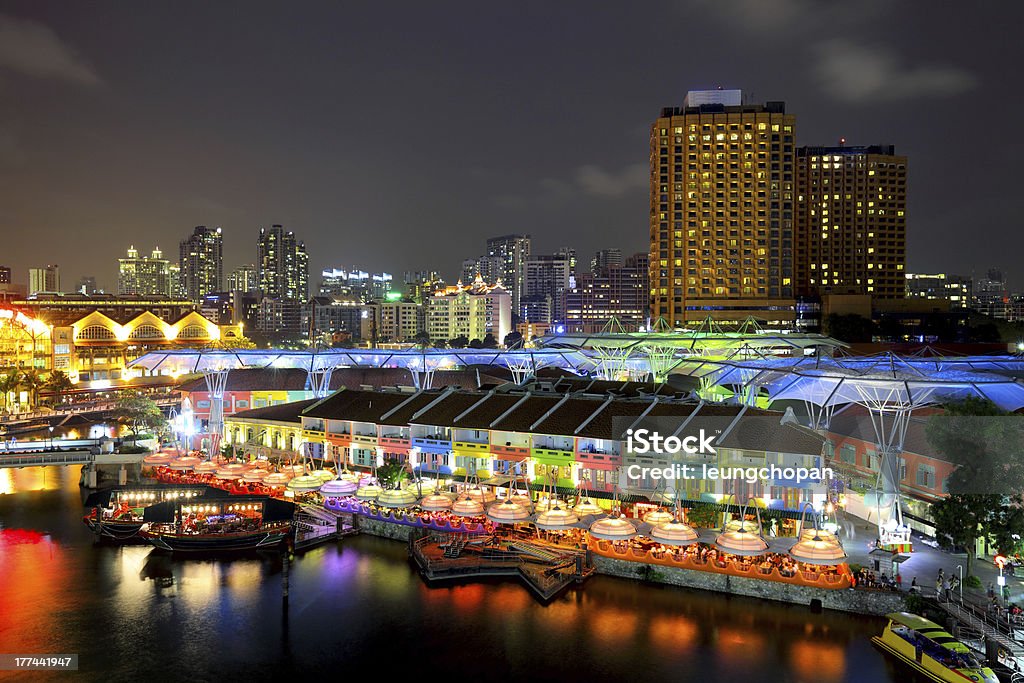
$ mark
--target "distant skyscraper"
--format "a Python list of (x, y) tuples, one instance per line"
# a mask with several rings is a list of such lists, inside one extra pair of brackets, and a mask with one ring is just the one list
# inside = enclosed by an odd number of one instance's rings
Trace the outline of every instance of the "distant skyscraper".
[[(519, 310), (519, 300), (523, 292), (525, 273), (525, 263), (531, 252), (531, 235), (519, 235), (512, 234), (487, 239), (487, 257), (497, 258), (498, 272), (494, 274), (510, 294), (513, 312), (518, 316)], [(485, 274), (481, 272), (481, 276), (485, 282), (490, 282)]]
[(127, 257), (119, 259), (118, 294), (122, 296), (156, 296), (169, 297), (171, 293), (170, 279), (169, 260), (164, 258), (162, 252), (158, 247), (153, 250), (150, 256), (140, 256), (137, 250), (132, 246), (128, 248)]
[(175, 300), (183, 300), (186, 298), (184, 293), (181, 272), (181, 268), (179, 263), (170, 263), (168, 268), (170, 293), (171, 298)]
[(906, 292), (905, 262), (907, 157), (895, 155), (894, 146), (860, 147), (803, 147), (797, 150), (797, 197), (795, 235), (794, 281), (797, 295), (808, 296), (828, 294), (869, 294), (874, 299), (903, 299)]
[(180, 242), (180, 277), (182, 295), (199, 304), (207, 294), (223, 290), (223, 240), (221, 227), (209, 228), (205, 226), (197, 226), (192, 235)]
[(11, 277), (12, 272), (10, 267), (0, 266), (0, 284), (9, 284), (12, 282)]
[(99, 290), (95, 276), (82, 276), (79, 281), (79, 283), (76, 291), (82, 294), (89, 295), (94, 295), (102, 292)]
[[(557, 323), (565, 321), (565, 303), (573, 268), (574, 257), (567, 250), (554, 255), (537, 255), (528, 257), (525, 262), (523, 287), (518, 314), (525, 322), (544, 323)], [(547, 304), (547, 315), (545, 315), (545, 300)]]
[(646, 324), (648, 317), (648, 288), (649, 256), (642, 253), (627, 258), (621, 266), (612, 265), (593, 273), (584, 272), (576, 275), (575, 284), (567, 293), (565, 329), (571, 332), (594, 333), (602, 331), (613, 318), (627, 331), (637, 331)]
[(620, 249), (604, 249), (596, 252), (595, 256), (591, 261), (591, 271), (596, 274), (612, 266), (621, 267), (623, 263), (623, 256)]
[(258, 276), (261, 293), (265, 297), (298, 301), (305, 303), (309, 295), (309, 279), (308, 258), (304, 243), (296, 240), (294, 232), (285, 230), (281, 225), (273, 225), (269, 228), (261, 228), (258, 245)]
[(795, 319), (792, 274), (795, 171), (794, 116), (786, 114), (783, 102), (771, 102), (761, 105), (744, 105), (739, 90), (689, 92), (682, 106), (663, 109), (650, 130), (650, 305), (653, 319), (661, 317), (679, 327), (711, 316), (717, 320), (739, 322), (752, 315), (771, 324), (787, 325)]
[(1008, 319), (1010, 315), (1010, 306), (1011, 298), (1008, 286), (1001, 270), (996, 269), (989, 269), (985, 277), (974, 280), (972, 301), (974, 309), (983, 314), (999, 319)]
[(240, 266), (234, 270), (228, 275), (227, 284), (228, 291), (240, 291), (246, 293), (253, 293), (259, 291), (258, 274), (258, 270), (254, 263)]
[(944, 273), (929, 274), (915, 273), (907, 273), (905, 277), (906, 283), (906, 297), (916, 299), (939, 300), (943, 299), (948, 300), (951, 310), (970, 308), (971, 304), (973, 286), (970, 278)]
[(61, 284), (59, 266), (53, 264), (49, 264), (42, 268), (29, 268), (29, 284), (28, 291), (30, 295), (41, 292), (56, 293), (61, 292)]

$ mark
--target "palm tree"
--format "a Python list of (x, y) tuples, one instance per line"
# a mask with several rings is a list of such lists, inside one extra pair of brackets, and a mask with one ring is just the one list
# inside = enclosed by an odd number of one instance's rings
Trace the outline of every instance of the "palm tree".
[(52, 392), (56, 403), (60, 403), (65, 392), (71, 389), (73, 385), (68, 375), (63, 370), (53, 370), (46, 382), (45, 387)]
[(7, 374), (0, 376), (0, 395), (2, 395), (4, 409), (7, 409), (10, 394), (18, 389), (21, 383), (21, 376), (19, 371), (15, 369), (11, 369)]
[(36, 407), (38, 392), (46, 383), (39, 370), (33, 368), (25, 371), (22, 375), (19, 384), (25, 388), (28, 392), (30, 409)]

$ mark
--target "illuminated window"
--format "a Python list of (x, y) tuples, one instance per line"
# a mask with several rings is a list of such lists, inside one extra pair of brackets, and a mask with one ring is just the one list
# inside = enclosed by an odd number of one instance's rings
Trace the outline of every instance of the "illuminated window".
[(115, 340), (115, 335), (111, 330), (105, 327), (97, 325), (92, 325), (81, 330), (76, 336), (76, 340), (85, 340), (96, 341)]

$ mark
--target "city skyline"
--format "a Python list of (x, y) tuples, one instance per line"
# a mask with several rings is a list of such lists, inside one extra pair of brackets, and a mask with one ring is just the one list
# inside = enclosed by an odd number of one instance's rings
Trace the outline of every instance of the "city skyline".
[[(565, 244), (586, 255), (611, 246), (630, 254), (646, 249), (647, 128), (662, 106), (679, 106), (687, 91), (720, 85), (744, 89), (753, 101), (780, 100), (796, 118), (798, 146), (893, 144), (910, 159), (907, 270), (978, 276), (994, 266), (1019, 283), (1024, 273), (1006, 255), (1022, 247), (1012, 217), (1015, 138), (981, 146), (969, 131), (976, 130), (976, 99), (984, 95), (987, 119), (1011, 121), (1020, 99), (986, 64), (1014, 62), (1012, 41), (998, 39), (1014, 21), (991, 26), (979, 16), (942, 6), (922, 15), (910, 6), (819, 7), (794, 1), (664, 4), (654, 9), (665, 20), (650, 26), (651, 8), (619, 8), (585, 12), (561, 6), (536, 23), (532, 12), (411, 8), (385, 23), (382, 9), (311, 6), (297, 22), (269, 6), (248, 5), (240, 31), (224, 31), (240, 15), (229, 5), (127, 13), (115, 5), (84, 8), (13, 2), (0, 9), (0, 28), (9, 48), (0, 51), (0, 91), (23, 104), (0, 109), (0, 193), (6, 205), (7, 265), (57, 263), (70, 281), (93, 273), (109, 292), (117, 274), (108, 254), (141, 240), (170, 249), (194, 225), (222, 226), (225, 236), (225, 273), (254, 260), (258, 226), (281, 222), (310, 245), (312, 272), (344, 262), (395, 272), (435, 267), (452, 280), (467, 253), (452, 253), (452, 245), (508, 233), (533, 233), (536, 253), (552, 253)], [(490, 47), (472, 28), (498, 22), (531, 31), (532, 39)], [(380, 71), (369, 80), (359, 68), (382, 40), (387, 45)], [(188, 24), (193, 50), (160, 53)], [(941, 39), (945, 25), (957, 25), (962, 52), (946, 50)], [(683, 70), (671, 57), (682, 39), (692, 55)], [(969, 229), (973, 239), (951, 250), (946, 246)], [(394, 197), (395, 168), (404, 171), (399, 198)], [(271, 54), (253, 45), (277, 44)], [(702, 31), (685, 32), (696, 21)]]

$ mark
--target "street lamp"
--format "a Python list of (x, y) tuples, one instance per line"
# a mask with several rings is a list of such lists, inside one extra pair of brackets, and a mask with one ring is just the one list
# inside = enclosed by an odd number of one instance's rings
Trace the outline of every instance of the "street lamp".
[(49, 446), (51, 450), (53, 447), (53, 434), (54, 428), (52, 425), (48, 427), (49, 433), (49, 439), (50, 443)]
[(959, 565), (957, 566), (959, 573), (959, 579), (960, 579), (958, 584), (959, 594), (961, 604), (963, 604), (963, 565)]

